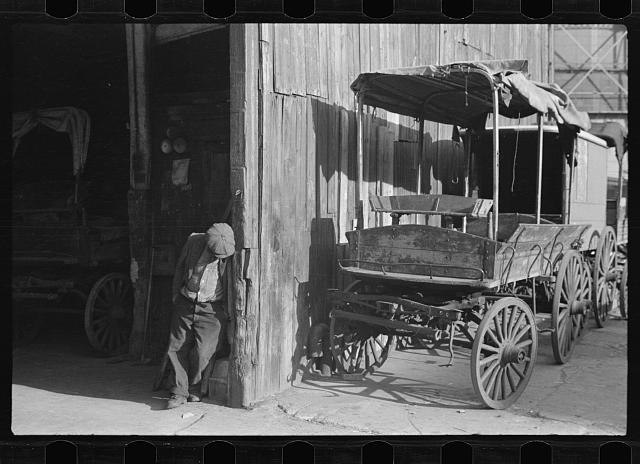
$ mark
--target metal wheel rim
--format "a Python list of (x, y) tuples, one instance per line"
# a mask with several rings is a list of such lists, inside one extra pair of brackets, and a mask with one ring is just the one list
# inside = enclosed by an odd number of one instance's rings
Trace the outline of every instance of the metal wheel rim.
[(554, 331), (551, 335), (552, 346), (554, 357), (557, 363), (562, 364), (569, 360), (573, 352), (575, 345), (582, 333), (585, 323), (583, 315), (571, 312), (572, 306), (578, 302), (590, 299), (591, 291), (591, 281), (588, 268), (585, 264), (581, 255), (575, 251), (570, 251), (564, 256), (556, 277), (552, 310), (552, 326)]
[(87, 299), (85, 310), (84, 326), (87, 337), (92, 347), (101, 352), (110, 355), (121, 354), (127, 350), (131, 329), (133, 305), (133, 289), (126, 274), (112, 273), (104, 276), (95, 283)]
[(611, 281), (607, 282), (607, 274), (616, 269), (617, 261), (616, 239), (614, 230), (608, 226), (603, 231), (598, 246), (593, 266), (593, 310), (597, 326), (602, 328), (606, 322), (608, 314), (612, 307), (615, 294), (615, 282)]
[(495, 409), (503, 409), (512, 405), (524, 391), (532, 374), (537, 354), (538, 341), (534, 315), (531, 309), (523, 300), (513, 297), (498, 299), (486, 313), (478, 326), (473, 345), (471, 361), (471, 377), (474, 390), (486, 406)]

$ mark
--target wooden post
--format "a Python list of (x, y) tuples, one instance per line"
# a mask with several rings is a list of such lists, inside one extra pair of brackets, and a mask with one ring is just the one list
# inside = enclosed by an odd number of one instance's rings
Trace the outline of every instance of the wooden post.
[(357, 96), (357, 175), (356, 202), (356, 211), (358, 222), (358, 229), (367, 228), (368, 224), (369, 207), (368, 196), (368, 189), (363, 181), (363, 148), (364, 144), (363, 117), (363, 106), (362, 97), (359, 93)]
[[(464, 171), (463, 192), (463, 196), (468, 197), (470, 193), (469, 183), (470, 161), (471, 148), (470, 145), (471, 137), (467, 130), (464, 143), (465, 144), (464, 157)], [(462, 232), (466, 233), (467, 225), (467, 218), (465, 215), (462, 219)]]
[(498, 90), (497, 86), (494, 86), (493, 91), (493, 220), (492, 239), (497, 240), (499, 221), (499, 125), (498, 121), (499, 113), (499, 107)]
[(130, 119), (130, 185), (128, 196), (128, 207), (130, 246), (131, 259), (137, 261), (138, 277), (133, 283), (134, 293), (133, 319), (129, 345), (129, 354), (135, 357), (140, 357), (143, 351), (145, 324), (145, 309), (149, 296), (147, 292), (151, 264), (150, 259), (151, 250), (149, 240), (150, 231), (148, 225), (151, 150), (150, 105), (148, 96), (150, 87), (148, 56), (150, 47), (150, 25), (144, 24), (125, 24), (128, 57), (128, 63)]
[(130, 145), (130, 161), (129, 166), (130, 174), (130, 187), (132, 190), (135, 186), (134, 175), (134, 166), (133, 161), (136, 150), (137, 142), (137, 116), (136, 107), (135, 70), (135, 59), (133, 38), (134, 36), (134, 29), (132, 24), (127, 24), (125, 27), (128, 64), (128, 80), (129, 102), (129, 123)]
[(537, 153), (537, 160), (536, 183), (536, 224), (540, 224), (541, 216), (541, 206), (542, 184), (543, 149), (543, 142), (544, 132), (542, 114), (538, 112), (537, 119), (538, 128)]
[[(236, 253), (233, 259), (232, 278), (230, 282), (229, 311), (235, 323), (235, 333), (231, 349), (228, 377), (228, 402), (231, 407), (246, 407), (251, 405), (259, 395), (256, 391), (260, 388), (256, 376), (259, 355), (257, 340), (259, 329), (259, 303), (258, 299), (260, 282), (259, 249), (259, 193), (261, 186), (259, 179), (259, 160), (262, 155), (263, 111), (263, 94), (268, 86), (258, 80), (265, 79), (264, 72), (273, 72), (266, 63), (271, 37), (261, 41), (262, 25), (254, 24), (232, 24), (229, 28), (229, 43), (231, 84), (230, 93), (230, 154), (231, 176), (230, 181), (231, 195), (235, 199), (232, 214), (232, 224), (236, 239)], [(268, 315), (269, 307), (265, 304), (264, 309)], [(260, 47), (266, 48), (264, 56)]]

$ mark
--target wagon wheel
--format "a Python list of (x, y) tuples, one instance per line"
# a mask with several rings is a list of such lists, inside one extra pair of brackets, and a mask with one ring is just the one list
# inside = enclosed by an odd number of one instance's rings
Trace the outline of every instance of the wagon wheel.
[(507, 297), (496, 301), (483, 317), (478, 327), (473, 344), (471, 362), (471, 376), (474, 389), (485, 405), (494, 409), (504, 409), (513, 404), (525, 389), (532, 373), (537, 354), (538, 341), (534, 314), (528, 305), (521, 299), (514, 297)]
[(585, 324), (587, 307), (591, 302), (590, 298), (591, 292), (591, 279), (589, 269), (583, 258), (578, 252), (572, 250), (564, 255), (557, 273), (552, 306), (552, 326), (554, 330), (551, 336), (554, 357), (557, 363), (564, 364), (570, 358), (576, 343), (581, 334)]
[[(392, 349), (395, 343), (395, 337), (382, 333), (375, 327), (339, 318), (331, 318), (330, 329), (331, 350), (338, 372), (351, 374), (358, 373), (364, 375), (370, 374), (383, 365)], [(356, 293), (362, 288), (362, 281), (355, 281), (344, 290)], [(353, 305), (342, 309), (360, 312)]]
[(624, 264), (623, 270), (621, 275), (620, 288), (620, 302), (619, 300), (620, 308), (620, 314), (623, 319), (627, 319), (628, 317), (627, 309), (628, 305), (628, 289), (627, 285), (628, 273), (628, 259)]
[(85, 317), (84, 326), (90, 344), (96, 349), (106, 354), (113, 355), (121, 354), (127, 350), (132, 321), (133, 293), (129, 279), (126, 275), (118, 273), (110, 273), (99, 279), (92, 288), (85, 307)]
[(614, 230), (608, 226), (603, 231), (598, 246), (593, 266), (593, 295), (592, 295), (594, 314), (598, 327), (602, 328), (605, 323), (609, 312), (613, 307), (616, 290), (616, 281), (611, 279), (611, 274), (615, 272), (617, 261), (616, 239)]

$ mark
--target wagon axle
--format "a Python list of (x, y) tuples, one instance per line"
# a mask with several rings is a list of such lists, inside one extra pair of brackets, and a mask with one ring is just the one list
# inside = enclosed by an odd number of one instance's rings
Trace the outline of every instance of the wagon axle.
[(504, 347), (502, 353), (500, 363), (503, 367), (509, 364), (521, 364), (525, 362), (527, 356), (525, 350), (516, 346), (516, 345), (511, 344)]

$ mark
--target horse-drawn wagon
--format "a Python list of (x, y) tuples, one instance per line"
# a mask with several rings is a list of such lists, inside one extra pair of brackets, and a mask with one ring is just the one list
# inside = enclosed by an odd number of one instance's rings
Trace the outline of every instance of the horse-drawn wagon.
[[(42, 327), (48, 314), (75, 313), (84, 315), (84, 329), (90, 344), (97, 350), (106, 354), (116, 354), (127, 350), (132, 321), (133, 293), (128, 271), (129, 263), (128, 228), (126, 220), (102, 214), (93, 214), (83, 175), (89, 142), (90, 122), (88, 114), (83, 110), (71, 107), (62, 107), (13, 114), (14, 161), (14, 177), (12, 221), (12, 294), (14, 343), (19, 344), (33, 339)], [(21, 140), (31, 132), (32, 136), (44, 128), (43, 138), (53, 137), (56, 132), (67, 133), (70, 139), (55, 148), (48, 147), (49, 151), (64, 151), (57, 160), (47, 160), (47, 163), (73, 165), (73, 171), (61, 169), (61, 177), (47, 176), (48, 169), (37, 164), (45, 164), (42, 158), (45, 144), (36, 143), (29, 147), (21, 148)]]
[[(421, 173), (418, 165), (417, 195), (370, 197), (372, 212), (392, 215), (392, 226), (366, 228), (367, 202), (360, 202), (359, 228), (348, 233), (348, 258), (339, 261), (340, 271), (354, 280), (345, 290), (330, 290), (330, 345), (338, 372), (369, 374), (384, 363), (399, 336), (447, 345), (452, 364), (456, 345), (471, 347), (471, 378), (474, 389), (484, 405), (499, 409), (512, 405), (526, 388), (536, 360), (539, 333), (550, 333), (555, 361), (565, 364), (584, 331), (589, 312), (593, 311), (600, 326), (604, 321), (612, 299), (611, 284), (617, 281), (615, 242), (606, 226), (606, 169), (602, 169), (608, 149), (603, 141), (585, 132), (591, 126), (587, 115), (576, 110), (564, 92), (552, 85), (534, 83), (526, 79), (526, 61), (451, 64), (361, 74), (351, 86), (358, 99), (358, 199), (365, 200), (362, 185), (362, 107), (367, 104), (420, 120), (419, 143), (422, 154), (423, 120), (465, 127), (466, 170), (463, 195), (420, 194)], [(530, 132), (534, 138), (521, 145), (516, 169), (508, 156), (520, 131), (500, 131), (500, 116), (517, 119), (538, 114), (538, 125)], [(512, 190), (500, 171), (525, 174), (524, 191)], [(427, 218), (447, 216), (449, 228), (427, 225)], [(544, 113), (556, 119), (557, 128), (543, 125)], [(414, 224), (399, 224), (404, 214), (415, 218)], [(470, 178), (474, 181), (478, 195), (470, 196)], [(488, 114), (492, 116), (492, 130), (485, 129)]]

